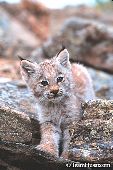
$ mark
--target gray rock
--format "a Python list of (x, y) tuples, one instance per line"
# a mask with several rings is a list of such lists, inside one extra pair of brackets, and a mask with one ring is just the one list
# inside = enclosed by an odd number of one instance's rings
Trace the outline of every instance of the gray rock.
[(24, 82), (22, 81), (7, 81), (9, 82), (0, 83), (0, 139), (3, 141), (9, 141), (27, 143), (33, 143), (38, 144), (40, 140), (40, 132), (38, 118), (36, 108), (37, 106), (35, 101), (33, 97), (29, 91), (28, 90)]
[(70, 158), (73, 160), (84, 160), (85, 162), (102, 163), (108, 163), (113, 164), (113, 99), (112, 101), (102, 100), (98, 100), (94, 101), (90, 101), (82, 105), (83, 113), (83, 119), (77, 122), (78, 123), (74, 122), (70, 129), (71, 136), (70, 149)]
[(21, 112), (18, 111), (5, 106), (6, 107), (0, 107), (0, 140), (3, 141), (8, 141), (13, 142), (24, 143), (31, 142), (32, 138), (32, 134), (31, 123), (30, 118), (25, 113)]
[(110, 73), (113, 73), (113, 50), (112, 46), (113, 42), (113, 30), (112, 26), (107, 26), (99, 22), (95, 22), (94, 20), (90, 20), (84, 19), (78, 17), (74, 17), (67, 20), (64, 24), (61, 31), (57, 33), (54, 37), (50, 38), (47, 42), (44, 43), (42, 48), (36, 52), (33, 56), (34, 60), (38, 62), (38, 56), (42, 57), (42, 59), (45, 58), (50, 58), (54, 56), (61, 48), (62, 43), (66, 46), (69, 51), (71, 60), (83, 63), (88, 66), (92, 66), (92, 67), (106, 71)]
[[(17, 55), (29, 56), (32, 50), (33, 51), (39, 44), (39, 40), (37, 39), (36, 38), (34, 34), (30, 31), (22, 24), (16, 19), (15, 18), (10, 16), (7, 10), (3, 9), (3, 6), (2, 8), (0, 3), (0, 57), (4, 57), (11, 58), (9, 57), (17, 58)], [(28, 41), (29, 40), (31, 41)]]
[(0, 84), (0, 107), (11, 107), (9, 108), (14, 109), (18, 111), (24, 112), (32, 118), (38, 119), (37, 114), (36, 108), (37, 106), (34, 98), (30, 92), (27, 88), (24, 82), (22, 81), (9, 81), (11, 82), (1, 83)]
[(99, 98), (103, 99), (112, 100), (113, 98), (113, 84), (112, 86), (113, 80), (113, 75), (111, 75), (102, 71), (94, 69), (88, 67), (88, 69), (87, 67), (88, 71), (90, 74), (92, 78), (95, 92), (98, 99)]

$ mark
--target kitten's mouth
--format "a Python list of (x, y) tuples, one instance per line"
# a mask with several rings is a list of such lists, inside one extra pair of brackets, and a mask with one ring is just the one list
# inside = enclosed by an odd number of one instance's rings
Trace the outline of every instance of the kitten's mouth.
[(51, 96), (50, 94), (48, 97), (49, 100), (53, 100), (61, 98), (62, 95), (60, 94), (55, 94)]

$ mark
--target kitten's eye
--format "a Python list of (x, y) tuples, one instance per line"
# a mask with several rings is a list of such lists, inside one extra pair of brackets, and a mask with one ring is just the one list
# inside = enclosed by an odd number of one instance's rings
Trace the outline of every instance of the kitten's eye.
[(44, 86), (47, 86), (49, 84), (47, 80), (43, 80), (42, 82), (41, 80), (41, 84)]
[(64, 81), (63, 80), (63, 77), (62, 76), (57, 78), (57, 83), (60, 82)]

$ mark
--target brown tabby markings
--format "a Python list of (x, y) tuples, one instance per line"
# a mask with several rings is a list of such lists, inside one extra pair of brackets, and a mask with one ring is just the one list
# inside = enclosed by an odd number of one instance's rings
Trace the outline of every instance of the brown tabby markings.
[(64, 49), (57, 55), (50, 60), (47, 60), (39, 64), (30, 62), (25, 60), (21, 60), (21, 69), (22, 75), (28, 86), (34, 95), (36, 99), (38, 108), (38, 115), (40, 123), (41, 129), (41, 141), (37, 148), (44, 150), (53, 154), (59, 157), (59, 141), (62, 136), (63, 148), (62, 156), (66, 158), (68, 155), (68, 150), (70, 139), (69, 131), (69, 127), (73, 121), (78, 121), (82, 116), (80, 111), (81, 109), (81, 103), (87, 100), (94, 99), (94, 93), (91, 79), (86, 69), (82, 65), (76, 64), (70, 64), (69, 59), (69, 55), (68, 50)]

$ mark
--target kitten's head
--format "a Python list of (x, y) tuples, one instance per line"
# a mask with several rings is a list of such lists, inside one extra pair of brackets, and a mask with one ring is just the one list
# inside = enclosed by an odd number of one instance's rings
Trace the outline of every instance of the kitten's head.
[(30, 62), (30, 61), (23, 59), (21, 62), (21, 70), (22, 76), (28, 86), (32, 91), (35, 97), (41, 102), (46, 102), (50, 101), (55, 103), (60, 101), (65, 97), (69, 95), (70, 91), (71, 72), (71, 68), (69, 60), (69, 54), (67, 50), (68, 49), (64, 49), (58, 53), (55, 57), (50, 60), (45, 60), (45, 61), (40, 63), (40, 64)]

